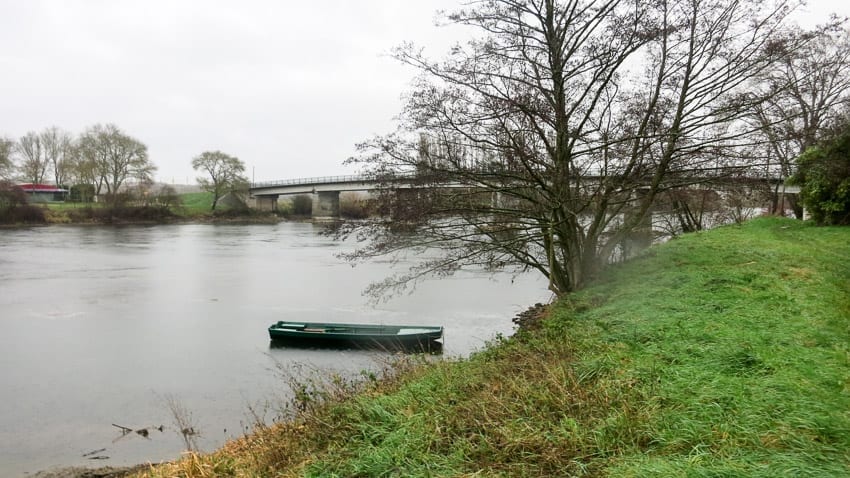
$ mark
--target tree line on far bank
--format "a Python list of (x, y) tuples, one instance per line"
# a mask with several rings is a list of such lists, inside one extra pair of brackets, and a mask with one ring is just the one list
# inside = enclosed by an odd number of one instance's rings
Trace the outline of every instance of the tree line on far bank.
[(90, 185), (96, 196), (103, 196), (109, 201), (116, 199), (117, 193), (128, 180), (139, 182), (151, 182), (156, 167), (149, 157), (146, 145), (123, 131), (114, 124), (95, 124), (76, 136), (56, 126), (46, 128), (40, 132), (31, 131), (17, 139), (0, 138), (0, 177), (33, 184), (52, 184), (58, 187), (78, 185)]
[[(178, 199), (175, 190), (168, 185), (155, 189), (153, 175), (157, 168), (149, 156), (147, 146), (141, 141), (126, 133), (114, 124), (95, 124), (76, 136), (56, 126), (46, 128), (40, 132), (31, 131), (18, 138), (0, 137), (0, 209), (6, 210), (7, 221), (19, 220), (24, 222), (38, 215), (31, 211), (12, 215), (8, 210), (21, 207), (27, 203), (27, 195), (15, 190), (16, 183), (51, 184), (71, 191), (67, 199), (77, 202), (90, 202), (97, 199), (113, 209), (133, 205), (143, 207), (162, 206), (166, 209)], [(191, 160), (193, 168), (203, 174), (196, 179), (202, 189), (212, 194), (211, 210), (215, 211), (220, 199), (229, 193), (247, 190), (248, 180), (244, 175), (245, 167), (242, 160), (219, 151), (205, 151)]]

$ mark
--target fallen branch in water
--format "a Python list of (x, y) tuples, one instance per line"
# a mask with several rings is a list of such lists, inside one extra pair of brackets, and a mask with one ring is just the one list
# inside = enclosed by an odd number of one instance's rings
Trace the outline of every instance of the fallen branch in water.
[(115, 424), (114, 422), (112, 425), (112, 426), (116, 427), (120, 429), (121, 429), (123, 435), (129, 434), (130, 433), (134, 431), (130, 428)]
[(82, 455), (82, 457), (88, 457), (106, 451), (106, 448), (102, 448), (100, 449), (91, 451)]

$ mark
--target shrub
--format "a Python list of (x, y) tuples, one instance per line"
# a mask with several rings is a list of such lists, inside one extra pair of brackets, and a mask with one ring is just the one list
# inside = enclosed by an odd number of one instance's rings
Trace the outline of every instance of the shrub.
[(19, 205), (27, 203), (27, 197), (25, 192), (18, 186), (8, 181), (0, 181), (0, 210), (6, 210), (11, 209)]
[(820, 145), (808, 149), (797, 159), (798, 171), (789, 181), (801, 187), (800, 195), (803, 203), (816, 223), (820, 225), (850, 225), (850, 125), (845, 130), (833, 139)]
[(11, 209), (8, 222), (16, 224), (20, 223), (35, 224), (42, 224), (46, 222), (45, 212), (43, 208), (27, 204), (23, 204)]
[(8, 181), (0, 181), (0, 223), (14, 224), (19, 223), (45, 223), (45, 218), (44, 211), (40, 208), (28, 204), (28, 199), (26, 193), (18, 186)]
[(73, 202), (90, 203), (94, 201), (95, 193), (95, 187), (91, 184), (78, 184), (71, 187), (70, 190), (69, 201)]
[(182, 206), (182, 200), (173, 187), (168, 185), (163, 185), (155, 195), (154, 194), (153, 200), (155, 204), (163, 207), (170, 208), (178, 207)]
[(231, 208), (225, 208), (217, 209), (212, 212), (213, 217), (220, 218), (242, 218), (257, 215), (257, 212), (246, 207), (235, 207)]
[(342, 197), (340, 201), (340, 216), (349, 219), (364, 219), (370, 217), (370, 205), (368, 200), (360, 198), (356, 196), (347, 195)]
[(312, 198), (308, 195), (296, 195), (292, 200), (292, 214), (298, 216), (310, 216), (312, 213)]
[(175, 217), (174, 213), (167, 206), (112, 206), (114, 207), (76, 209), (68, 211), (69, 218), (75, 222), (94, 222), (112, 224), (110, 223), (133, 222), (160, 222)]

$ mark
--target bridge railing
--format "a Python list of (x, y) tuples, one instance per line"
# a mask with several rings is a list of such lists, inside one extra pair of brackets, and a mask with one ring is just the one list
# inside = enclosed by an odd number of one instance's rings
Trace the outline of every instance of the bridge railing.
[[(251, 183), (251, 189), (264, 188), (282, 186), (294, 186), (316, 184), (352, 183), (357, 182), (373, 182), (377, 181), (376, 175), (366, 174), (360, 174), (358, 175), (342, 175), (287, 179), (271, 181), (255, 182)], [(781, 181), (785, 178), (773, 172), (747, 171), (746, 179), (757, 179)], [(728, 172), (722, 175), (719, 171), (701, 170), (700, 173), (704, 178), (729, 176)], [(393, 177), (399, 179), (403, 179), (410, 178), (416, 175), (415, 171), (405, 173), (396, 173)], [(600, 176), (600, 173), (594, 173), (587, 171), (584, 176), (589, 177)]]
[[(363, 174), (358, 175), (344, 175), (316, 177), (285, 179), (281, 180), (257, 182), (251, 183), (251, 189), (259, 188), (283, 186), (294, 186), (316, 184), (350, 183), (357, 182), (373, 182), (377, 180), (375, 175)], [(396, 173), (393, 177), (402, 179), (411, 177), (414, 174), (408, 173)]]
[(374, 180), (373, 176), (365, 175), (339, 175), (335, 176), (329, 176), (302, 178), (287, 179), (281, 180), (258, 182), (251, 183), (251, 188), (257, 188), (281, 186), (300, 185), (331, 183), (366, 181)]

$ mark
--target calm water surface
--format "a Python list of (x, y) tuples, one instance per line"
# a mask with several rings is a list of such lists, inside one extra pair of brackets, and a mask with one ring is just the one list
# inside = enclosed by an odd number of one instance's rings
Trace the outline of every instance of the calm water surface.
[[(380, 352), (270, 348), (266, 329), (271, 322), (284, 319), (381, 323), (422, 323), (446, 326), (445, 355), (467, 355), (496, 334), (512, 332), (511, 318), (531, 304), (548, 298), (543, 280), (536, 275), (516, 277), (465, 271), (452, 278), (421, 284), (415, 292), (374, 306), (360, 294), (366, 286), (395, 270), (388, 261), (350, 267), (334, 255), (352, 247), (319, 235), (320, 226), (307, 223), (283, 223), (275, 225), (228, 226), (196, 225), (109, 228), (93, 227), (53, 227), (0, 231), (0, 439), (0, 476), (20, 476), (57, 466), (114, 466), (175, 459), (185, 447), (166, 401), (170, 399), (186, 409), (201, 434), (197, 442), (203, 451), (211, 451), (228, 439), (239, 436), (253, 420), (249, 408), (260, 414), (288, 394), (278, 368), (313, 368), (355, 372), (381, 363)], [(134, 433), (123, 436), (113, 423), (137, 429), (164, 425), (164, 432), (154, 431), (146, 438)]]

